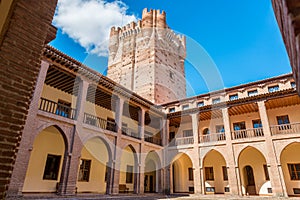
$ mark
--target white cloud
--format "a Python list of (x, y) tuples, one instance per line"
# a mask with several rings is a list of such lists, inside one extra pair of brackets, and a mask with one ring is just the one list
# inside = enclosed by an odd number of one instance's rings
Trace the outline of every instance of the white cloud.
[(133, 15), (129, 15), (126, 13), (128, 9), (127, 5), (120, 1), (108, 2), (104, 0), (59, 0), (55, 16), (54, 17), (54, 24), (70, 37), (80, 44), (83, 47), (87, 50), (87, 52), (103, 56), (107, 56), (108, 48), (108, 43), (110, 28), (113, 26), (121, 26), (131, 22), (132, 21), (136, 21), (136, 17)]

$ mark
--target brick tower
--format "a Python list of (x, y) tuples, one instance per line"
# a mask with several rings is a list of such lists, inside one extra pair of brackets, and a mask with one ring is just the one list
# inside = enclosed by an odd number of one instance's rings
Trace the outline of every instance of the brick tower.
[(170, 29), (166, 23), (166, 12), (157, 10), (151, 10), (143, 9), (142, 19), (137, 22), (133, 22), (121, 28), (111, 27), (109, 46), (109, 56), (107, 76), (113, 80), (145, 98), (155, 103), (159, 104), (181, 99), (186, 97), (186, 88), (184, 62), (186, 55), (185, 37), (176, 34)]

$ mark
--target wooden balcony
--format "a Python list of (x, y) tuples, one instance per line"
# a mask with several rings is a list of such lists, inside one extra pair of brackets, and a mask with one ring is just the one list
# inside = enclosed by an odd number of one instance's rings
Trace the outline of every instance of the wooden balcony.
[(54, 114), (60, 116), (71, 119), (76, 119), (76, 109), (70, 107), (65, 105), (60, 104), (56, 102), (43, 98), (41, 98), (40, 101), (39, 106), (39, 110)]
[(141, 139), (139, 134), (137, 133), (138, 132), (130, 128), (126, 127), (123, 126), (122, 129), (122, 134), (125, 135), (138, 139)]
[(104, 119), (90, 114), (84, 113), (84, 121), (82, 121), (86, 124), (88, 124), (102, 129), (111, 131), (116, 132), (116, 123), (114, 122), (108, 121)]

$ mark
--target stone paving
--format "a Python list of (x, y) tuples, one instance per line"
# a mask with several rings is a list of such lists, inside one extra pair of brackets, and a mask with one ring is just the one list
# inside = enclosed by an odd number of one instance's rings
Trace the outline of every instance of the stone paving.
[(240, 200), (238, 199), (244, 200), (253, 199), (258, 200), (262, 199), (262, 200), (289, 199), (294, 200), (298, 199), (300, 200), (300, 197), (288, 197), (290, 198), (282, 197), (271, 197), (251, 196), (239, 197), (235, 196), (223, 195), (183, 195), (185, 194), (179, 195), (169, 195), (151, 194), (139, 195), (131, 194), (117, 195), (113, 195), (107, 196), (109, 195), (82, 194), (74, 196), (71, 196), (67, 197), (48, 194), (44, 196), (40, 194), (35, 195), (31, 194), (32, 195), (26, 195), (22, 197), (11, 197), (6, 199), (9, 200), (33, 200), (31, 199), (38, 200), (56, 200), (54, 199), (63, 200), (118, 200), (136, 200), (140, 199), (147, 200), (166, 200), (170, 199), (179, 200), (197, 200), (204, 199), (206, 200), (219, 199)]

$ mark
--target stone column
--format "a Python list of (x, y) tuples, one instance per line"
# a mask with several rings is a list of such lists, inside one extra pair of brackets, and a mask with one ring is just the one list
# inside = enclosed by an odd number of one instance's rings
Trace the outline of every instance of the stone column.
[(121, 142), (122, 130), (122, 120), (123, 112), (124, 100), (120, 95), (117, 101), (115, 112), (115, 119), (117, 132), (117, 136), (115, 138), (115, 145), (113, 163), (113, 170), (112, 168), (113, 174), (112, 181), (113, 181), (111, 190), (112, 192), (112, 194), (118, 194), (119, 192), (119, 188), (120, 168), (120, 162), (122, 154), (122, 149), (117, 146), (119, 146)]
[(36, 88), (33, 95), (30, 105), (26, 122), (24, 128), (23, 133), (15, 163), (9, 187), (7, 193), (8, 196), (14, 196), (21, 195), (23, 186), (25, 179), (29, 161), (31, 152), (30, 149), (33, 145), (34, 140), (36, 136), (32, 131), (37, 129), (36, 115), (37, 115), (40, 100), (44, 84), (49, 66), (49, 63), (45, 61), (42, 61), (41, 66), (37, 80), (36, 84)]
[(144, 143), (145, 117), (145, 109), (141, 107), (139, 111), (139, 135), (141, 138), (140, 148), (139, 157), (139, 161), (138, 165), (139, 167), (138, 174), (138, 178), (137, 193), (142, 194), (144, 193), (144, 177), (145, 161), (146, 157), (144, 154)]
[(273, 195), (276, 196), (287, 196), (286, 192), (285, 194), (283, 188), (285, 187), (284, 182), (281, 181), (280, 175), (278, 169), (278, 165), (280, 165), (277, 160), (273, 142), (272, 139), (269, 122), (267, 113), (264, 101), (259, 101), (257, 103), (262, 124), (263, 128), (263, 132), (265, 137), (266, 151), (266, 158), (267, 164), (271, 167), (268, 167), (270, 176), (270, 180), (272, 188)]
[(138, 129), (139, 135), (142, 140), (144, 140), (144, 136), (145, 124), (145, 109), (141, 107), (138, 113), (140, 114), (138, 114), (139, 116), (139, 124), (138, 122), (139, 126)]
[(223, 108), (222, 110), (222, 114), (225, 132), (226, 138), (226, 148), (227, 152), (224, 152), (226, 156), (226, 158), (225, 156), (228, 172), (228, 178), (230, 189), (230, 193), (234, 195), (242, 194), (241, 193), (241, 186), (238, 181), (238, 178), (239, 174), (235, 169), (236, 165), (237, 165), (235, 160), (232, 142), (231, 138), (230, 119), (228, 111), (228, 108)]
[(194, 140), (193, 149), (193, 156), (194, 164), (193, 168), (194, 182), (194, 192), (197, 194), (201, 194), (202, 191), (201, 184), (202, 183), (200, 177), (200, 162), (199, 145), (198, 138), (199, 132), (198, 134), (199, 126), (199, 113), (193, 113), (192, 115), (191, 113), (192, 123), (192, 127)]
[(82, 127), (83, 123), (86, 99), (89, 83), (85, 80), (78, 79), (75, 81), (79, 81), (78, 95), (76, 101), (76, 123), (73, 131), (70, 135), (69, 147), (67, 155), (65, 155), (65, 159), (61, 175), (60, 183), (58, 189), (59, 194), (67, 195), (71, 195), (75, 193), (78, 176), (78, 170), (81, 152), (83, 145), (81, 138), (81, 134), (84, 132)]
[(204, 178), (203, 165), (200, 169), (200, 177), (201, 181), (202, 185), (201, 183), (202, 192), (201, 192), (204, 196), (205, 194), (205, 182)]

